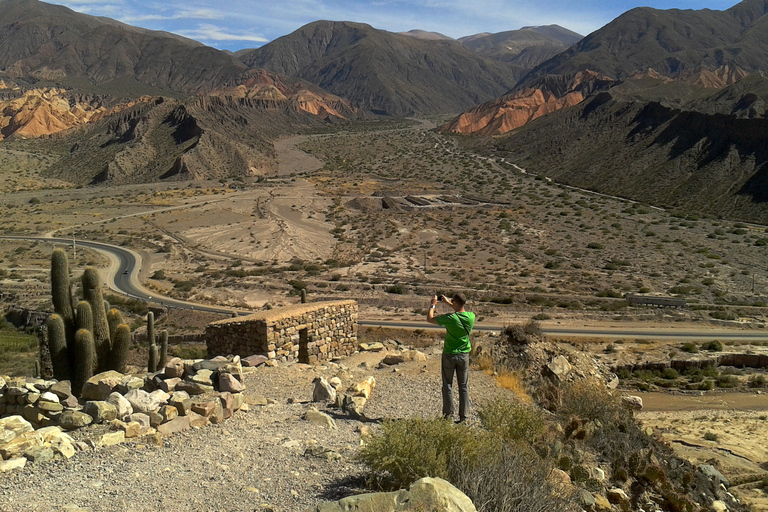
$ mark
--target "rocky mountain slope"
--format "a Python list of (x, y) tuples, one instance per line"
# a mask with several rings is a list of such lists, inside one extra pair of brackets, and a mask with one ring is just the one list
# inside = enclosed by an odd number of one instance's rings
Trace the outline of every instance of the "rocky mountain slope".
[(107, 93), (129, 97), (135, 97), (145, 94), (179, 95), (202, 91), (232, 83), (246, 70), (245, 66), (232, 56), (194, 41), (170, 33), (151, 31), (131, 26), (106, 18), (95, 17), (77, 13), (63, 6), (47, 4), (36, 0), (3, 0), (0, 4), (0, 68), (14, 81), (40, 87), (53, 84), (60, 86), (76, 86), (79, 91), (90, 93)]
[(726, 66), (751, 72), (768, 70), (768, 62), (764, 59), (768, 49), (768, 4), (765, 0), (746, 0), (725, 11), (703, 10), (661, 10), (643, 7), (630, 10), (583, 39), (563, 53), (544, 63), (529, 74), (518, 87), (528, 86), (540, 77), (550, 74), (571, 74), (589, 69), (616, 79), (622, 79), (652, 69), (664, 76), (677, 77), (692, 73), (701, 68), (713, 70)]
[[(602, 89), (606, 81), (647, 78), (668, 81), (676, 80), (703, 87), (720, 88), (733, 84), (751, 73), (768, 70), (764, 57), (768, 51), (768, 31), (761, 30), (768, 21), (768, 3), (763, 0), (745, 0), (727, 11), (636, 8), (629, 11), (532, 70), (505, 96), (471, 109), (445, 128), (450, 131), (461, 133), (499, 134), (514, 129), (544, 113), (575, 104), (578, 92), (585, 98), (585, 91)], [(584, 73), (592, 77), (592, 84), (584, 84)], [(535, 96), (532, 90), (540, 90)]]
[(478, 34), (461, 38), (457, 41), (467, 48), (486, 57), (531, 69), (560, 53), (583, 38), (581, 35), (557, 25), (534, 27), (525, 27), (521, 29), (491, 34)]
[(512, 133), (485, 143), (495, 155), (502, 155), (530, 172), (543, 175), (571, 185), (688, 212), (700, 212), (768, 224), (768, 151), (764, 142), (768, 137), (768, 78), (755, 74), (719, 92), (657, 80), (629, 81), (594, 95), (577, 106), (537, 119)]
[(419, 113), (427, 114), (457, 112), (498, 96), (510, 89), (524, 72), (521, 67), (500, 63), (483, 57), (465, 48), (458, 41), (428, 40), (379, 30), (361, 23), (319, 21), (307, 25), (258, 49), (238, 55), (246, 65), (306, 80), (373, 112), (398, 116)]
[(79, 184), (112, 183), (136, 183), (180, 179), (210, 179), (233, 176), (255, 176), (273, 168), (274, 156), (272, 141), (281, 136), (304, 129), (357, 116), (357, 110), (347, 102), (309, 85), (262, 72), (252, 72), (251, 78), (238, 86), (180, 100), (157, 97), (148, 97), (115, 113), (51, 138), (47, 144), (57, 149), (62, 156), (45, 174), (49, 176)]

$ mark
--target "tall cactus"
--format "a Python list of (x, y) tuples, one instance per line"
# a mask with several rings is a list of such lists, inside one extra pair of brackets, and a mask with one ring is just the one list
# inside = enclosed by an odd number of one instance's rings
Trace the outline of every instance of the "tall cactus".
[(168, 339), (168, 334), (167, 330), (163, 330), (160, 334), (160, 339), (159, 356), (157, 365), (156, 370), (159, 370), (165, 367), (167, 361)]
[(121, 373), (125, 372), (125, 366), (131, 341), (131, 335), (129, 325), (122, 323), (116, 327), (114, 335), (112, 339), (112, 350), (110, 353), (111, 360), (109, 366), (113, 369)]
[(147, 315), (147, 339), (149, 344), (148, 359), (148, 372), (155, 372), (157, 369), (159, 355), (156, 344), (154, 332), (154, 313), (150, 311)]
[(83, 293), (85, 300), (90, 303), (93, 315), (93, 337), (96, 349), (97, 370), (107, 369), (111, 347), (111, 341), (109, 337), (109, 328), (101, 286), (101, 282), (96, 268), (92, 267), (87, 267), (82, 276)]
[(71, 374), (70, 367), (70, 361), (67, 349), (66, 330), (63, 318), (58, 314), (51, 314), (46, 321), (48, 333), (48, 342), (54, 374), (59, 380), (68, 380)]
[(71, 340), (74, 334), (75, 321), (74, 310), (73, 310), (69, 269), (67, 254), (63, 249), (57, 248), (52, 252), (51, 261), (51, 276), (52, 300), (55, 312), (61, 317), (68, 332), (68, 339)]
[(115, 334), (117, 327), (121, 324), (125, 323), (124, 319), (122, 315), (118, 309), (112, 308), (107, 314), (107, 319), (109, 326), (110, 339), (112, 340), (114, 345), (115, 338)]
[(74, 358), (72, 359), (78, 363), (73, 366), (71, 383), (73, 391), (77, 390), (75, 394), (79, 395), (85, 382), (93, 376), (94, 372), (93, 362), (95, 358), (95, 345), (94, 338), (91, 332), (84, 329), (80, 329), (75, 333), (73, 352)]
[(76, 313), (76, 325), (77, 329), (84, 329), (93, 332), (94, 321), (92, 309), (90, 303), (86, 301), (81, 301), (77, 303)]
[(51, 355), (54, 377), (59, 380), (71, 379), (73, 392), (79, 396), (83, 384), (95, 373), (111, 370), (124, 371), (131, 340), (130, 330), (117, 310), (111, 310), (108, 302), (103, 299), (101, 284), (97, 270), (92, 267), (87, 267), (82, 276), (83, 294), (85, 300), (78, 303), (76, 308), (73, 307), (68, 263), (65, 250), (57, 249), (52, 253), (51, 268), (52, 297), (55, 313), (46, 321), (47, 343)]
[(307, 292), (305, 288), (302, 288), (300, 293), (300, 297), (301, 301), (302, 304), (307, 303)]

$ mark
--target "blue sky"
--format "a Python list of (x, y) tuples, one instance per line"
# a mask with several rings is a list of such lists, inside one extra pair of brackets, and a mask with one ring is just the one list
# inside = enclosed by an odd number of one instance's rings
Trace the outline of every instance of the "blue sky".
[(736, 4), (738, 0), (592, 0), (586, 3), (569, 0), (218, 0), (49, 0), (49, 3), (64, 5), (78, 12), (109, 17), (132, 25), (154, 30), (164, 30), (182, 35), (220, 49), (234, 50), (257, 47), (315, 20), (354, 21), (367, 23), (375, 27), (395, 32), (419, 29), (438, 32), (455, 38), (482, 32), (498, 32), (520, 28), (524, 26), (558, 24), (585, 36), (633, 7), (645, 6), (663, 9), (704, 9), (724, 10)]

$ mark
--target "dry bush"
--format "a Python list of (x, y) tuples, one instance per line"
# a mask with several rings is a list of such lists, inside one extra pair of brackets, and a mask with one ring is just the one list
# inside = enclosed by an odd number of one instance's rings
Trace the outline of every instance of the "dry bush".
[(548, 512), (552, 511), (575, 512), (579, 510), (572, 495), (574, 488), (556, 484), (549, 479), (552, 468), (548, 461), (542, 459), (529, 445), (520, 443), (504, 445), (499, 451), (492, 452), (479, 464), (471, 464), (464, 460), (461, 452), (456, 452), (451, 459), (451, 481), (470, 498), (479, 512)]
[(541, 438), (545, 431), (542, 414), (533, 407), (499, 398), (483, 406), (479, 411), (484, 428), (474, 428), (439, 419), (426, 420), (419, 418), (388, 420), (382, 424), (382, 433), (371, 437), (358, 454), (358, 460), (370, 469), (369, 483), (381, 488), (392, 489), (405, 488), (423, 476), (439, 477), (448, 480), (471, 499), (479, 512), (541, 512), (555, 510), (568, 512), (577, 510), (570, 488), (559, 485), (549, 477), (553, 467), (551, 459), (540, 456), (528, 442)]
[(519, 372), (503, 369), (498, 372), (495, 379), (496, 383), (499, 387), (513, 391), (518, 398), (523, 402), (529, 405), (533, 403), (533, 400), (526, 390), (524, 382)]
[(544, 434), (545, 426), (541, 411), (535, 407), (501, 397), (497, 397), (481, 404), (478, 408), (477, 412), (483, 427), (499, 436), (505, 441), (514, 441), (527, 440), (532, 442), (538, 439)]
[(524, 325), (519, 325), (517, 324), (505, 326), (502, 331), (502, 335), (510, 346), (516, 346), (527, 345), (536, 341), (542, 337), (542, 334), (539, 322), (533, 319), (529, 319)]
[(585, 379), (570, 384), (562, 389), (562, 403), (558, 413), (564, 418), (575, 416), (587, 421), (598, 421), (604, 425), (611, 424), (628, 419), (632, 420), (631, 412), (624, 408), (619, 397), (611, 393), (599, 379)]

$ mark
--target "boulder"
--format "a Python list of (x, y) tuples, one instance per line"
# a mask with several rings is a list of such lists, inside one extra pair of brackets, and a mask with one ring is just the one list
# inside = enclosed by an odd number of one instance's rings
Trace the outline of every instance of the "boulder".
[(45, 462), (53, 459), (55, 455), (54, 450), (49, 446), (38, 446), (30, 449), (26, 451), (23, 455), (31, 462)]
[(381, 362), (382, 363), (389, 366), (399, 364), (410, 361), (426, 361), (426, 355), (416, 350), (407, 350), (409, 351), (395, 352), (387, 355)]
[(127, 423), (135, 422), (139, 423), (141, 428), (147, 428), (151, 427), (151, 423), (149, 415), (144, 413), (132, 413), (127, 419)]
[(121, 384), (125, 376), (117, 371), (110, 370), (93, 376), (84, 384), (81, 394), (81, 399), (88, 400), (103, 401)]
[(161, 415), (163, 419), (163, 423), (165, 423), (173, 420), (179, 416), (177, 407), (170, 405), (166, 405), (160, 407), (157, 412)]
[(25, 457), (15, 457), (8, 460), (0, 460), (0, 473), (11, 471), (15, 469), (20, 469), (25, 467), (27, 460)]
[(198, 370), (195, 374), (188, 378), (190, 382), (206, 386), (213, 386), (213, 382), (212, 378), (213, 372), (212, 370), (203, 368)]
[(116, 410), (116, 417), (122, 420), (130, 416), (133, 412), (133, 408), (131, 404), (124, 396), (117, 392), (113, 392), (107, 398), (106, 402), (114, 406)]
[(327, 402), (334, 401), (336, 397), (336, 390), (324, 377), (316, 377), (313, 381), (313, 395), (312, 402)]
[(379, 342), (373, 342), (371, 343), (360, 343), (359, 348), (361, 351), (378, 352), (382, 351), (385, 348), (383, 344)]
[(237, 393), (241, 392), (245, 389), (242, 384), (233, 374), (229, 373), (219, 373), (218, 382), (219, 387), (219, 391), (224, 392), (228, 392)]
[(125, 432), (121, 431), (116, 431), (118, 432), (114, 432), (103, 434), (97, 443), (96, 442), (97, 446), (111, 446), (123, 443), (125, 440)]
[(161, 405), (165, 403), (170, 396), (159, 390), (162, 395), (157, 395), (157, 390), (151, 394), (139, 389), (132, 389), (125, 396), (125, 398), (131, 405), (134, 412), (148, 413), (157, 409)]
[(72, 396), (71, 383), (68, 379), (63, 381), (59, 381), (52, 385), (49, 391), (55, 394), (62, 400)]
[(199, 401), (193, 402), (191, 406), (191, 410), (196, 413), (207, 418), (211, 415), (215, 407), (215, 403), (219, 400), (205, 400), (203, 401)]
[(230, 418), (234, 413), (235, 409), (233, 405), (234, 404), (233, 393), (225, 392), (220, 395), (219, 399), (221, 403), (223, 411), (223, 418), (226, 419)]
[(172, 357), (166, 364), (164, 370), (164, 374), (167, 379), (179, 378), (179, 379), (183, 378), (184, 374), (184, 365), (183, 360), (177, 357)]
[(214, 390), (213, 386), (200, 384), (195, 382), (181, 381), (176, 385), (175, 390), (178, 391), (183, 391), (193, 396), (203, 394), (209, 392), (213, 392)]
[(561, 383), (566, 380), (572, 369), (571, 365), (565, 356), (559, 355), (551, 360), (545, 368), (547, 374), (556, 381)]
[(66, 410), (61, 415), (59, 418), (59, 425), (66, 430), (72, 430), (81, 428), (93, 423), (93, 418), (89, 415), (80, 411)]
[(25, 419), (19, 415), (15, 415), (4, 418), (0, 418), (0, 445), (10, 441), (16, 437), (27, 432), (33, 431), (34, 427)]
[(263, 365), (268, 361), (268, 357), (261, 355), (252, 355), (247, 357), (241, 358), (241, 362), (242, 366), (249, 367), (257, 367)]
[(606, 496), (609, 502), (613, 504), (620, 504), (629, 502), (629, 498), (623, 489), (619, 488), (611, 488), (606, 492)]
[(34, 431), (24, 433), (16, 437), (9, 442), (2, 445), (0, 445), (0, 458), (7, 459), (20, 456), (29, 450), (35, 447), (42, 446), (44, 442), (41, 435)]
[(177, 408), (178, 414), (183, 416), (188, 414), (191, 410), (192, 400), (186, 392), (181, 392), (177, 391), (176, 393), (175, 391), (167, 403)]
[(408, 491), (402, 490), (392, 492), (372, 493), (350, 496), (336, 502), (320, 504), (315, 507), (305, 509), (305, 512), (360, 512), (365, 511), (388, 512), (413, 512), (421, 510), (428, 511), (451, 512), (476, 512), (476, 508), (468, 497), (448, 482), (442, 479), (425, 477), (413, 483)]
[(224, 414), (225, 414), (223, 405), (220, 399), (216, 399), (212, 402), (214, 406), (212, 411), (208, 417), (208, 419), (211, 423), (216, 424), (221, 423), (225, 418)]
[(167, 393), (171, 393), (175, 391), (176, 386), (181, 382), (181, 378), (175, 377), (177, 378), (160, 379), (158, 383), (157, 382), (157, 387), (161, 390)]
[(375, 386), (375, 380), (373, 376), (372, 376), (361, 382), (357, 383), (353, 385), (348, 388), (347, 392), (352, 394), (352, 396), (361, 396), (367, 399), (369, 398)]
[(717, 486), (721, 484), (725, 486), (725, 488), (729, 488), (730, 484), (728, 480), (713, 466), (708, 464), (699, 464), (698, 469), (706, 476)]
[(99, 424), (112, 421), (117, 418), (117, 410), (115, 406), (105, 401), (89, 401), (84, 404), (83, 412), (91, 416), (95, 423)]
[(190, 426), (195, 428), (207, 426), (209, 422), (208, 418), (197, 413), (193, 411), (191, 411), (185, 416), (189, 418)]
[(161, 434), (166, 435), (190, 429), (191, 424), (189, 416), (178, 416), (172, 420), (157, 427), (158, 432), (163, 433)]
[(621, 397), (622, 403), (625, 407), (634, 410), (641, 410), (643, 407), (643, 401), (641, 397), (637, 396), (631, 396), (627, 395)]
[(315, 407), (310, 407), (304, 415), (303, 418), (311, 423), (313, 423), (327, 428), (331, 430), (336, 430), (337, 428), (335, 420), (328, 415), (319, 411)]
[(338, 376), (334, 376), (329, 380), (329, 384), (335, 389), (339, 389), (342, 385), (342, 381)]

